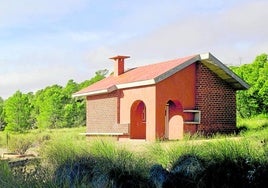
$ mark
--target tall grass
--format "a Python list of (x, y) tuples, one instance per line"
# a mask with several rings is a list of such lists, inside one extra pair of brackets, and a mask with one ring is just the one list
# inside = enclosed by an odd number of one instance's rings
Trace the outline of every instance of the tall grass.
[[(0, 187), (40, 187), (144, 187), (149, 186), (148, 182), (152, 176), (151, 171), (152, 167), (163, 167), (162, 171), (166, 173), (166, 176), (172, 175), (171, 177), (180, 179), (180, 183), (185, 182), (194, 185), (204, 185), (211, 181), (214, 187), (218, 187), (218, 185), (228, 185), (234, 180), (236, 185), (244, 181), (248, 183), (256, 182), (255, 180), (259, 178), (259, 182), (265, 181), (264, 175), (268, 172), (265, 170), (268, 165), (268, 145), (265, 140), (267, 137), (267, 128), (261, 128), (254, 135), (252, 131), (249, 135), (245, 133), (238, 137), (217, 136), (209, 140), (199, 137), (196, 139), (190, 138), (179, 141), (160, 141), (145, 145), (142, 154), (128, 150), (131, 144), (127, 147), (110, 140), (99, 139), (87, 141), (84, 136), (78, 134), (84, 130), (76, 129), (48, 130), (41, 132), (35, 130), (28, 133), (19, 135), (20, 138), (28, 138), (32, 142), (31, 146), (37, 147), (41, 159), (41, 163), (36, 165), (36, 171), (25, 178), (18, 177), (6, 162), (0, 162)], [(10, 135), (10, 142), (15, 140), (16, 135)], [(181, 181), (180, 177), (187, 178)], [(225, 183), (222, 179), (226, 179)]]
[(81, 156), (87, 155), (89, 152), (89, 146), (87, 142), (82, 140), (75, 140), (71, 137), (69, 136), (63, 135), (45, 142), (40, 147), (39, 152), (40, 156), (50, 164), (53, 166), (57, 166), (67, 161), (71, 161), (76, 159), (76, 157)]
[(0, 131), (0, 147), (6, 147), (7, 145), (7, 140), (8, 134), (2, 131)]
[(33, 136), (28, 136), (21, 134), (18, 134), (10, 136), (9, 135), (7, 147), (10, 152), (14, 152), (20, 154), (25, 154), (26, 151), (31, 147), (32, 147), (33, 143), (35, 139)]
[(263, 164), (268, 162), (268, 146), (266, 143), (262, 143), (261, 140), (249, 138), (245, 138), (235, 138), (231, 139), (229, 138), (215, 139), (208, 141), (202, 141), (198, 140), (194, 141), (184, 141), (172, 142), (169, 144), (161, 143), (157, 143), (153, 144), (148, 148), (150, 157), (156, 162), (169, 169), (180, 157), (185, 155), (198, 156), (208, 162), (211, 163), (227, 160), (234, 161), (239, 161), (240, 159), (244, 159), (249, 162)]
[(0, 183), (1, 187), (14, 187), (18, 186), (15, 181), (14, 176), (13, 178), (12, 173), (9, 167), (7, 162), (5, 161), (0, 161)]
[(138, 186), (147, 181), (148, 174), (150, 163), (144, 158), (137, 157), (135, 154), (123, 148), (119, 147), (113, 142), (102, 140), (91, 141), (90, 143), (81, 141), (67, 140), (64, 138), (60, 138), (55, 140), (47, 142), (42, 149), (41, 155), (42, 157), (50, 167), (50, 173), (54, 175), (51, 181), (52, 181), (58, 186), (69, 186), (80, 185), (82, 184), (94, 187), (101, 187), (120, 186), (123, 184), (130, 183)]
[(238, 117), (237, 120), (237, 127), (243, 130), (243, 129), (247, 131), (257, 131), (262, 130), (268, 128), (268, 114), (263, 114), (250, 118), (242, 118)]
[(101, 140), (96, 140), (91, 143), (90, 151), (93, 155), (97, 157), (99, 161), (96, 165), (94, 169), (95, 177), (92, 182), (92, 187), (98, 187), (97, 183), (98, 184), (108, 186), (108, 187), (113, 186), (120, 187), (125, 186), (136, 187), (140, 187), (147, 182), (148, 174), (150, 166), (150, 163), (148, 159), (144, 157), (141, 157), (131, 152), (123, 147), (119, 147), (113, 142)]

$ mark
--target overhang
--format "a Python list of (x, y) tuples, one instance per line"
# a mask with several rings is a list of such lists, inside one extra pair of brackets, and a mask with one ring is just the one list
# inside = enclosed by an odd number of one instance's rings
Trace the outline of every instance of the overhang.
[(219, 76), (222, 79), (228, 83), (234, 88), (238, 90), (244, 90), (249, 88), (250, 86), (232, 71), (220, 61), (210, 53), (206, 53), (204, 54), (200, 54), (200, 58), (201, 62), (213, 72)]

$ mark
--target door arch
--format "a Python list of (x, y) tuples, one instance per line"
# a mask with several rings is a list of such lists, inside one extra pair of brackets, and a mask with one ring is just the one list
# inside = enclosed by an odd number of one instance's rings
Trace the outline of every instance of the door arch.
[(170, 100), (166, 103), (165, 116), (165, 138), (171, 140), (182, 139), (183, 137), (183, 119), (182, 115), (183, 109), (181, 103), (178, 101), (174, 101)]
[(131, 107), (131, 113), (130, 132), (130, 138), (133, 139), (146, 139), (146, 107), (144, 102), (140, 100), (138, 100), (134, 102)]

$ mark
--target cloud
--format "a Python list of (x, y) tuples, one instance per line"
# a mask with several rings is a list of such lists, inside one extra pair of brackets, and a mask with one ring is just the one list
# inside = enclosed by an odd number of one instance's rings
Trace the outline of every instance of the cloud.
[(48, 0), (44, 1), (28, 0), (10, 0), (6, 1), (0, 1), (0, 27), (5, 27), (16, 26), (30, 23), (34, 21), (40, 20), (51, 21), (56, 20), (67, 14), (71, 13), (83, 8), (83, 6), (86, 0)]
[(235, 32), (239, 32), (241, 37), (246, 36), (250, 34), (255, 34), (255, 37), (262, 36), (260, 37), (267, 36), (268, 32), (268, 28), (266, 22), (264, 21), (268, 19), (268, 14), (267, 10), (268, 2), (266, 1), (262, 1), (258, 0), (256, 1), (249, 1), (238, 6), (234, 7), (227, 12), (223, 15), (223, 22), (228, 23), (229, 27)]
[(35, 51), (34, 47), (27, 50), (27, 53), (19, 53), (20, 55), (13, 59), (4, 59), (0, 60), (0, 64), (2, 68), (0, 71), (0, 97), (6, 98), (12, 94), (17, 90), (24, 92), (36, 91), (50, 85), (55, 84), (65, 85), (69, 79), (73, 79), (78, 82), (80, 82), (90, 78), (94, 75), (95, 69), (91, 67), (90, 63), (87, 62), (86, 55), (82, 52), (69, 49), (60, 49), (55, 48), (49, 49), (37, 46)]
[[(226, 63), (231, 64), (237, 64), (240, 57), (246, 59), (250, 58), (252, 59), (262, 51), (267, 52), (267, 47), (263, 44), (267, 44), (268, 26), (262, 20), (268, 20), (268, 14), (266, 10), (268, 3), (267, 1), (248, 1), (248, 2), (227, 8), (227, 9), (216, 12), (198, 13), (200, 12), (190, 14), (192, 15), (183, 19), (178, 19), (173, 22), (161, 27), (146, 35), (134, 38), (130, 41), (124, 43), (117, 47), (123, 51), (127, 51), (134, 52), (143, 56), (144, 57), (151, 57), (156, 56), (168, 58), (178, 57), (191, 54), (206, 52), (210, 51), (220, 58)], [(258, 49), (257, 45), (262, 47)]]
[[(31, 91), (34, 92), (40, 89), (42, 89), (50, 85), (57, 84), (64, 86), (70, 78), (72, 79), (71, 75), (76, 76), (83, 73), (73, 67), (63, 64), (57, 64), (55, 65), (34, 67), (26, 71), (23, 70), (4, 73), (0, 74), (0, 97), (6, 98), (12, 93), (13, 93), (17, 90), (19, 90), (26, 93)], [(85, 78), (87, 75), (81, 75)]]

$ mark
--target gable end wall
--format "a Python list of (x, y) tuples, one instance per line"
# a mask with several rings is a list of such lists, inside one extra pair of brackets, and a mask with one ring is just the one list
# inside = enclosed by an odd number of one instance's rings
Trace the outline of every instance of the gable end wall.
[(226, 82), (217, 76), (217, 75), (204, 65), (198, 61), (196, 72), (197, 78), (196, 76), (197, 81), (196, 86), (196, 105), (197, 109), (201, 110), (201, 123), (198, 127), (198, 131), (207, 134), (216, 132), (220, 132), (227, 133), (234, 132), (236, 129), (236, 90), (233, 88)]

